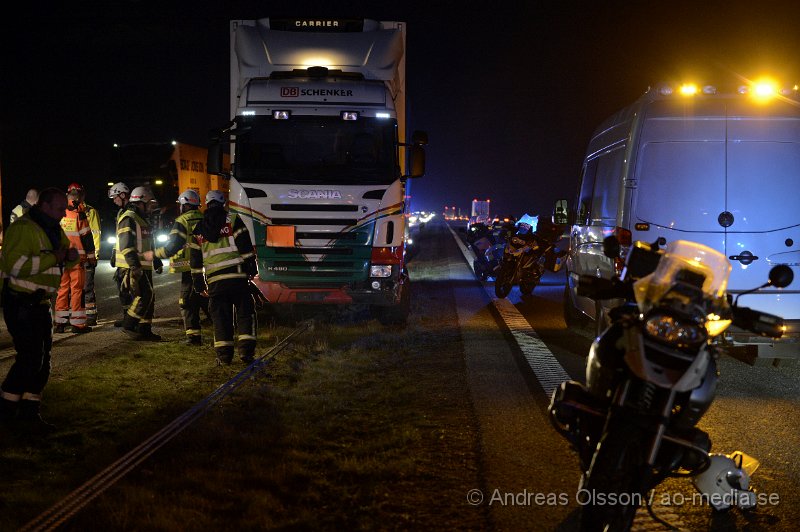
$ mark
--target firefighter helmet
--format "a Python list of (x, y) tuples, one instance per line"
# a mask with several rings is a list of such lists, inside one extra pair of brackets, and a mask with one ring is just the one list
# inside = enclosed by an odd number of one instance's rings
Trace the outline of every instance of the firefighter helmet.
[(142, 202), (146, 203), (151, 202), (156, 202), (155, 198), (150, 188), (145, 186), (141, 186), (133, 189), (130, 195), (129, 202)]
[(126, 184), (122, 182), (118, 182), (112, 186), (109, 190), (108, 195), (111, 200), (116, 197), (120, 194), (129, 194), (130, 190)]
[(72, 182), (67, 188), (67, 193), (74, 191), (74, 190), (80, 193), (84, 192), (83, 191), (83, 187), (79, 184), (75, 182)]
[(183, 205), (200, 206), (200, 197), (197, 191), (192, 189), (188, 189), (180, 194), (176, 202)]
[(205, 201), (207, 205), (208, 204), (213, 201), (219, 202), (219, 203), (224, 205), (225, 201), (225, 198), (222, 192), (218, 190), (210, 190), (206, 195)]

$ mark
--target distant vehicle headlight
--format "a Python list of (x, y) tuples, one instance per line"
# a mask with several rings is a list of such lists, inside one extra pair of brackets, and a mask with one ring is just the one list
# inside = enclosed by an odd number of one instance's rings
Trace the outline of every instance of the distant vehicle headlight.
[(114, 236), (109, 236), (106, 240), (107, 243), (112, 245), (116, 244), (116, 237)]
[(163, 243), (168, 241), (168, 235), (162, 233), (157, 236), (157, 240), (159, 243)]

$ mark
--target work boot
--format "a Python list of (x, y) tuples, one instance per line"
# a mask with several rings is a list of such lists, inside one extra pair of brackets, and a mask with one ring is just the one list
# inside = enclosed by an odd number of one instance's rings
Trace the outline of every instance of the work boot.
[(82, 334), (86, 333), (91, 332), (92, 328), (89, 326), (71, 326), (70, 332), (73, 333), (78, 334)]
[(22, 400), (19, 403), (19, 408), (17, 418), (17, 427), (19, 431), (39, 434), (53, 431), (56, 427), (43, 419), (40, 414), (40, 401)]
[(241, 361), (248, 365), (254, 361), (255, 357), (253, 352), (245, 351), (240, 351), (239, 353), (239, 357)]
[(97, 320), (96, 316), (88, 316), (87, 318), (86, 325), (91, 327), (92, 326), (96, 326), (97, 324)]
[(138, 340), (143, 341), (148, 341), (159, 342), (162, 340), (161, 336), (152, 332), (150, 325), (139, 325), (139, 336)]
[(217, 349), (216, 356), (217, 365), (220, 366), (225, 365), (229, 365), (232, 363), (233, 355), (233, 349), (232, 348), (228, 349)]
[(124, 323), (124, 320), (122, 319), (118, 319), (120, 320), (115, 320), (113, 324), (114, 326), (114, 327), (118, 328), (123, 327)]
[(66, 328), (65, 324), (59, 323), (55, 325), (53, 331), (55, 333), (64, 333)]
[(187, 335), (183, 342), (185, 345), (194, 346), (202, 345), (201, 335)]

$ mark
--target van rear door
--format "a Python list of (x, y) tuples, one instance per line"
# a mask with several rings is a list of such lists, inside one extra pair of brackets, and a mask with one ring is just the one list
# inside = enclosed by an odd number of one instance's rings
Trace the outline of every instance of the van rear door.
[[(751, 289), (765, 282), (770, 268), (777, 263), (800, 264), (800, 211), (797, 206), (800, 195), (800, 109), (779, 101), (759, 105), (742, 96), (656, 101), (647, 107), (635, 163), (636, 190), (632, 208), (632, 227), (636, 222), (649, 224), (650, 230), (643, 232), (634, 231), (634, 238), (650, 241), (662, 235), (669, 241), (683, 239), (699, 242), (726, 254), (733, 266), (728, 288), (733, 291)], [(755, 293), (742, 304), (790, 318), (800, 318), (800, 294), (787, 293), (798, 287), (798, 282), (780, 295)]]

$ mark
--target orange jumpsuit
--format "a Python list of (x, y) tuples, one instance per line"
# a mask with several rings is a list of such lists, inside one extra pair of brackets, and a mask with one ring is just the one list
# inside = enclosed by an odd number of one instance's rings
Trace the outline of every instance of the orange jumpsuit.
[(68, 208), (61, 221), (61, 225), (70, 242), (70, 246), (78, 250), (80, 262), (72, 267), (64, 267), (56, 301), (55, 310), (55, 324), (69, 324), (77, 328), (85, 328), (87, 319), (84, 296), (85, 273), (84, 264), (95, 257), (95, 249), (91, 229), (84, 206), (82, 204), (75, 208)]

